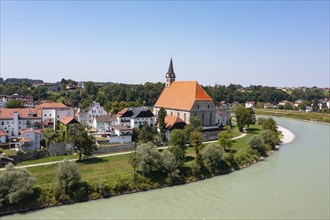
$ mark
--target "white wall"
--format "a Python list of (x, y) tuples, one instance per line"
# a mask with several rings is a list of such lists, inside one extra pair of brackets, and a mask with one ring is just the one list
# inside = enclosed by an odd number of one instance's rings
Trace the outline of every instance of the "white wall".
[(109, 143), (128, 143), (132, 142), (132, 136), (130, 135), (127, 135), (123, 136), (110, 136), (109, 141)]

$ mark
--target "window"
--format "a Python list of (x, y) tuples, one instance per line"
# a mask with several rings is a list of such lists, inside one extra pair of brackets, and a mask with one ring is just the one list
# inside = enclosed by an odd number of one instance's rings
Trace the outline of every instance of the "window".
[(197, 109), (199, 109), (199, 105), (197, 105)]
[(186, 113), (184, 113), (184, 120), (186, 123)]
[(178, 111), (177, 113), (177, 117), (180, 117), (180, 113)]
[(173, 112), (171, 110), (171, 115), (173, 115)]
[(210, 108), (210, 105), (208, 105), (208, 108)]
[(52, 116), (50, 113), (49, 116)]
[(44, 116), (46, 117), (48, 115), (45, 114)]

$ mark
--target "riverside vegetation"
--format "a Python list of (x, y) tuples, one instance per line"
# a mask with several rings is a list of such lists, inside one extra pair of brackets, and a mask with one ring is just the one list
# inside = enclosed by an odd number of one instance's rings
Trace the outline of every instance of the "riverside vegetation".
[(271, 151), (276, 149), (275, 145), (279, 144), (279, 134), (274, 120), (270, 118), (260, 118), (257, 124), (252, 110), (246, 110), (249, 112), (236, 112), (236, 116), (241, 115), (237, 119), (237, 123), (240, 123), (242, 129), (247, 129), (247, 135), (232, 141), (233, 134), (238, 134), (238, 127), (227, 128), (219, 134), (218, 142), (207, 144), (203, 144), (200, 121), (194, 120), (182, 130), (174, 130), (171, 134), (170, 148), (160, 151), (152, 142), (140, 143), (134, 153), (101, 158), (92, 158), (75, 162), (66, 160), (62, 163), (18, 169), (9, 164), (0, 174), (0, 215), (22, 211), (101, 198), (105, 198), (121, 194), (142, 191), (194, 181), (234, 171), (258, 161), (262, 157), (266, 156)]

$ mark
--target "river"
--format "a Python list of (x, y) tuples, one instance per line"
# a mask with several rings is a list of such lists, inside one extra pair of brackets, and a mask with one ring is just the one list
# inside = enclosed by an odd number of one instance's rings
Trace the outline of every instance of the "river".
[(248, 168), (229, 174), (189, 184), (110, 198), (41, 210), (1, 217), (2, 220), (9, 219), (174, 219), (294, 219), (329, 219), (329, 142), (330, 126), (326, 124), (308, 122), (290, 119), (274, 118), (279, 125), (292, 131), (296, 136), (294, 141), (284, 145), (264, 161), (255, 164)]

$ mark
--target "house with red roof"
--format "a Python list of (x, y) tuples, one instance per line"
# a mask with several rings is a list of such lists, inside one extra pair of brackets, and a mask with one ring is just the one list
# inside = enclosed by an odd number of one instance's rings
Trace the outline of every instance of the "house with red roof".
[(168, 71), (166, 74), (166, 85), (160, 96), (154, 106), (154, 114), (157, 115), (161, 107), (165, 109), (168, 115), (174, 116), (179, 118), (183, 120), (186, 124), (189, 124), (190, 117), (197, 116), (199, 117), (204, 127), (211, 127), (218, 126), (220, 122), (220, 116), (217, 112), (216, 107), (212, 99), (197, 81), (175, 81), (176, 76), (174, 72), (172, 59), (171, 58)]

